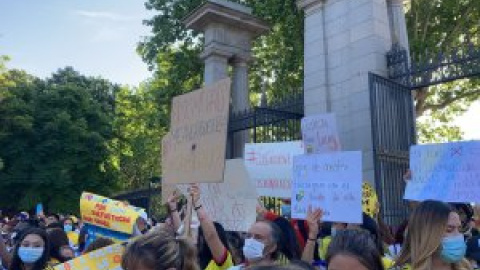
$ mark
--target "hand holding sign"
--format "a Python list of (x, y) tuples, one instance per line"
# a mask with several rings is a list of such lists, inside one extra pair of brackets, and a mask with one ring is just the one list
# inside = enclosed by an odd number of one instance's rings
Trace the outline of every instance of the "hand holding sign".
[(316, 239), (319, 231), (319, 223), (321, 220), (323, 216), (323, 212), (320, 208), (315, 209), (310, 205), (308, 208), (306, 220), (309, 227), (309, 239)]

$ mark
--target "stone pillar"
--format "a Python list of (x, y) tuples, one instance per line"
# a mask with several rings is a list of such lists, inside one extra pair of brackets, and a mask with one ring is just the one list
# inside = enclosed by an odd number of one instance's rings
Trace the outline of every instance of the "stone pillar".
[[(251, 51), (252, 41), (259, 36), (268, 32), (269, 28), (264, 22), (255, 17), (251, 13), (251, 9), (240, 4), (222, 0), (208, 0), (205, 4), (201, 6), (194, 11), (184, 20), (184, 24), (189, 28), (204, 32), (205, 44), (204, 51), (201, 56), (205, 63), (205, 70), (204, 77), (205, 85), (211, 84), (228, 76), (228, 72), (229, 64), (233, 65), (232, 94), (232, 112), (239, 112), (247, 110), (249, 106), (248, 81), (248, 64), (251, 58)], [(234, 136), (228, 139), (228, 143), (232, 145), (228, 148), (227, 158), (233, 158), (242, 157), (245, 143), (248, 142), (248, 132), (237, 132)]]
[[(232, 63), (233, 67), (232, 94), (232, 111), (239, 112), (244, 111), (250, 108), (249, 100), (248, 83), (249, 83), (248, 76), (248, 60), (241, 58), (235, 58)], [(233, 136), (233, 149), (232, 157), (244, 157), (244, 143), (249, 141), (248, 131), (243, 132), (236, 132)]]
[(305, 37), (304, 46), (304, 109), (306, 115), (310, 115), (329, 112), (330, 110), (329, 92), (327, 62), (327, 50), (325, 37), (324, 16), (324, 0), (304, 0), (298, 2), (298, 6), (305, 10), (304, 33)]
[(409, 51), (409, 46), (408, 35), (405, 17), (404, 6), (403, 4), (406, 0), (387, 0), (389, 14), (391, 37), (393, 43), (397, 43)]
[(374, 184), (373, 147), (370, 108), (370, 98), (368, 80), (368, 73), (373, 72), (384, 76), (387, 74), (386, 53), (391, 47), (391, 38), (386, 0), (299, 0), (296, 4), (305, 11), (305, 78), (304, 82), (305, 108), (306, 116), (328, 112), (335, 113), (338, 125), (339, 136), (344, 150), (361, 150), (363, 154), (363, 178)]

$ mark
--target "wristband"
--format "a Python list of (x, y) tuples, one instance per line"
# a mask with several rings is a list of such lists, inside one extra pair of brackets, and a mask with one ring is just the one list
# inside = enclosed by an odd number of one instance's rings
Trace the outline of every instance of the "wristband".
[(316, 239), (309, 238), (306, 240), (316, 242), (318, 240)]
[(197, 211), (201, 208), (202, 208), (202, 205), (198, 205), (200, 206), (194, 207), (194, 210)]

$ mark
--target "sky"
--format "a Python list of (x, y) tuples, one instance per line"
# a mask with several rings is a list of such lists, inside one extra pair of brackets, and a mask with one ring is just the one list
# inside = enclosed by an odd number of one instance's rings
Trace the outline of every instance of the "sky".
[(149, 27), (142, 25), (142, 20), (151, 18), (153, 14), (145, 9), (143, 0), (0, 0), (0, 54), (9, 55), (12, 59), (7, 66), (11, 68), (20, 68), (39, 77), (47, 77), (58, 69), (67, 66), (71, 66), (82, 74), (95, 76), (99, 75), (114, 82), (123, 84), (136, 85), (150, 76), (146, 66), (135, 51), (137, 43), (145, 36), (149, 35)]
[[(7, 67), (23, 69), (32, 74), (43, 78), (49, 76), (58, 69), (67, 66), (71, 66), (81, 73), (87, 75), (103, 77), (113, 82), (135, 86), (150, 76), (147, 66), (141, 59), (135, 51), (137, 43), (150, 34), (150, 29), (142, 24), (142, 20), (150, 18), (154, 15), (145, 9), (143, 0), (0, 0), (0, 54), (8, 55), (12, 58)], [(467, 113), (457, 119), (456, 122), (465, 134), (464, 139), (480, 139), (480, 127), (479, 123), (480, 109), (480, 102), (476, 102)]]

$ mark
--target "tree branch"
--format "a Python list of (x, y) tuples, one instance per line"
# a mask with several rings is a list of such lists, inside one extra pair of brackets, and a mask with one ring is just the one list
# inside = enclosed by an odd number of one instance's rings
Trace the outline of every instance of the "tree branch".
[(453, 97), (447, 98), (441, 102), (436, 104), (428, 104), (424, 106), (424, 112), (428, 110), (440, 110), (453, 103), (459, 100), (477, 95), (480, 96), (480, 88), (478, 89), (473, 90), (463, 93), (462, 93)]

